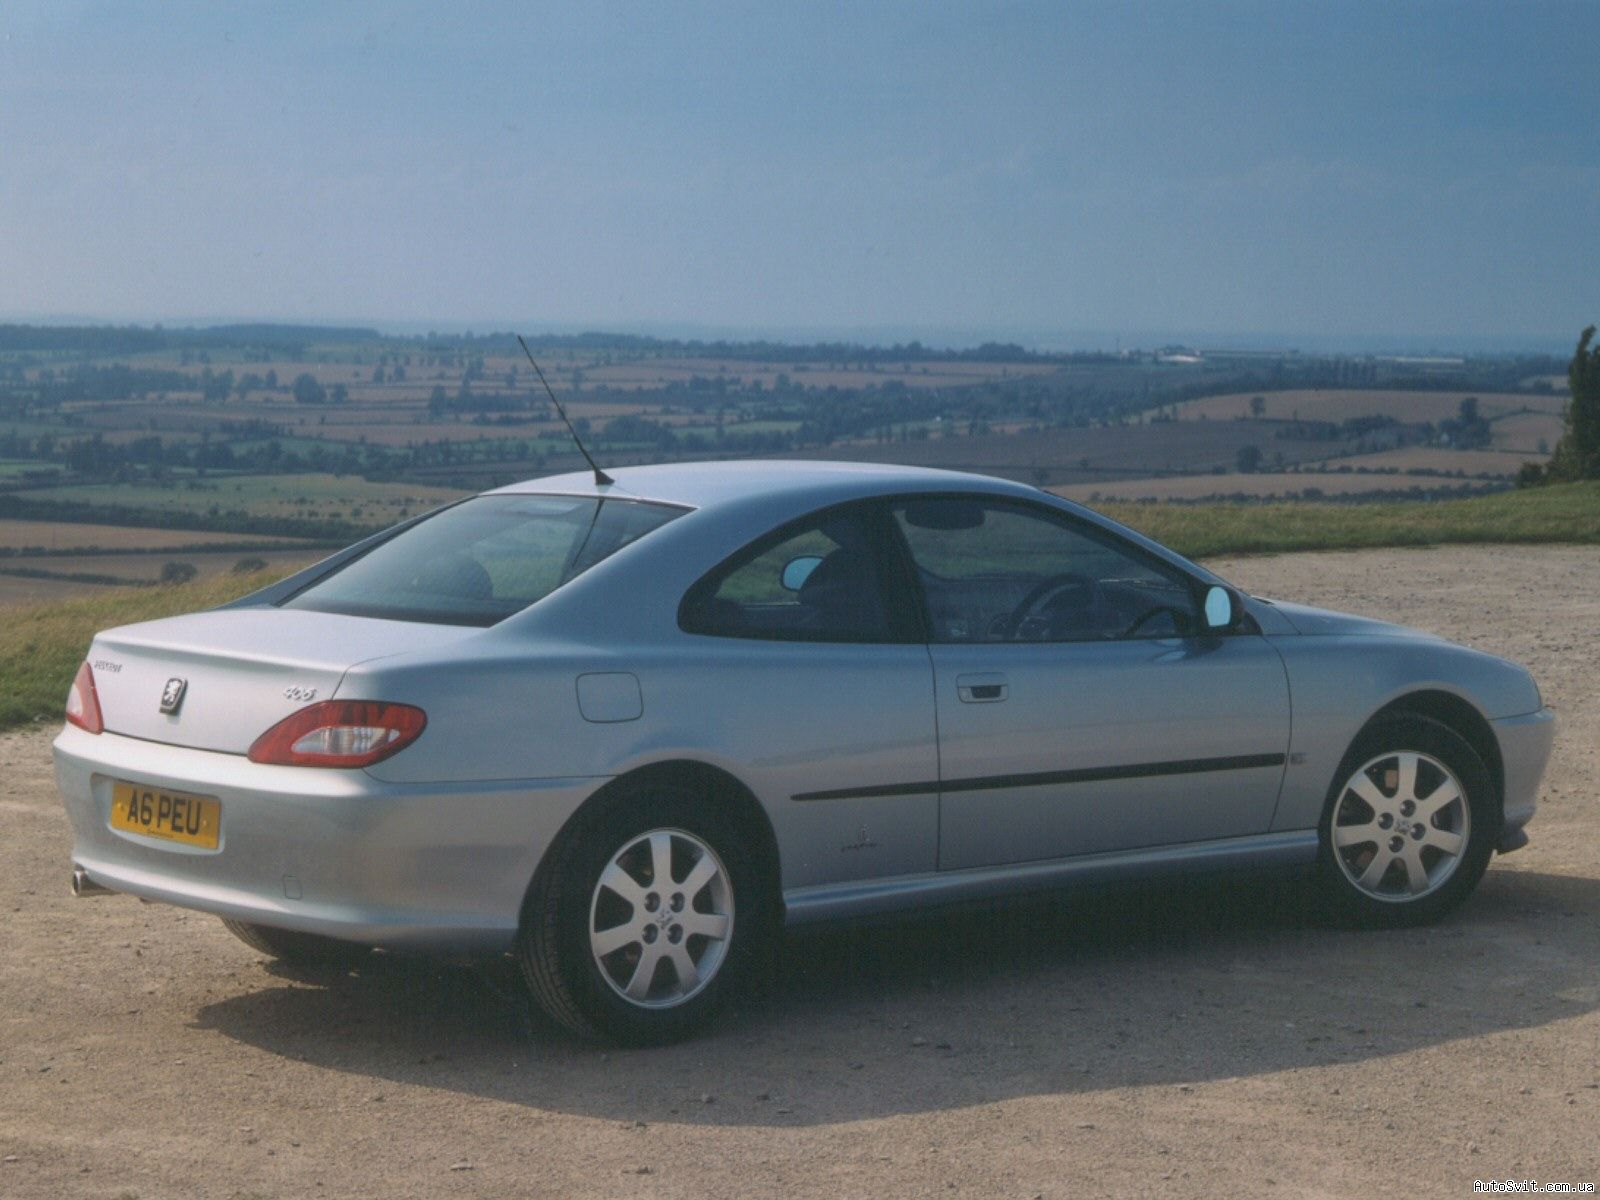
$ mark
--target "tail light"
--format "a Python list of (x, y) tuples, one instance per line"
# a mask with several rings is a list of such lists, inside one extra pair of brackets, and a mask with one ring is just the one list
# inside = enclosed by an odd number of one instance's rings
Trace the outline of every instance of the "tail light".
[(80, 667), (73, 681), (66, 702), (65, 718), (68, 722), (92, 734), (100, 734), (104, 728), (101, 710), (90, 664), (86, 660)]
[(249, 749), (248, 758), (257, 763), (282, 765), (357, 768), (370, 765), (397, 753), (416, 740), (426, 726), (426, 714), (418, 708), (383, 701), (323, 701), (298, 711), (263, 733)]

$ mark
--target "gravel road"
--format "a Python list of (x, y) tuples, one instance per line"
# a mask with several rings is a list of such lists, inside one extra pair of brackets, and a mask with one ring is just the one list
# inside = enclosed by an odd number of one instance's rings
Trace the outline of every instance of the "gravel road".
[(1528, 663), (1561, 720), (1555, 757), (1529, 848), (1494, 862), (1475, 898), (1438, 928), (1363, 934), (1318, 928), (1290, 884), (1274, 879), (1152, 888), (790, 937), (777, 986), (745, 1003), (705, 1039), (658, 1051), (609, 1051), (569, 1042), (525, 1017), (505, 972), (377, 958), (360, 976), (292, 977), (236, 941), (212, 918), (120, 897), (75, 902), (66, 895), (69, 831), (53, 794), (46, 730), (0, 736), (0, 1197), (716, 1197), (1073, 1196), (1085, 1194), (1472, 1195), (1474, 1179), (1600, 1182), (1600, 854), (1594, 832), (1600, 781), (1600, 550), (1475, 547), (1235, 559), (1213, 565), (1248, 590), (1401, 620)]

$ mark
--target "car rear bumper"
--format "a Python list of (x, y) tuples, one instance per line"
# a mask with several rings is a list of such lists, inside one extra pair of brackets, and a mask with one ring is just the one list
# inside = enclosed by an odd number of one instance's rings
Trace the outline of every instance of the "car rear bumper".
[(1540, 785), (1550, 756), (1554, 733), (1554, 716), (1550, 709), (1544, 708), (1535, 713), (1491, 721), (1499, 745), (1504, 777), (1503, 826), (1498, 847), (1503, 854), (1527, 844), (1527, 836), (1523, 829), (1535, 813)]
[[(169, 746), (107, 733), (96, 735), (68, 726), (54, 743), (57, 781), (74, 831), (73, 860), (103, 887), (235, 919), (401, 949), (461, 953), (500, 952), (512, 946), (524, 895), (546, 846), (601, 780), (589, 778), (415, 785), (384, 783), (362, 771), (265, 766), (236, 755)], [(112, 785), (118, 781), (214, 797), (221, 801), (221, 842), (214, 851), (113, 830), (109, 823)]]

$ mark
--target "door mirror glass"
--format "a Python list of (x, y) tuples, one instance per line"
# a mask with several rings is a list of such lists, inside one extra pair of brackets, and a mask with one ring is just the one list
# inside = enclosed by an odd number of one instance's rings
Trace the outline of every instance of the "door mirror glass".
[(1208, 629), (1216, 631), (1226, 630), (1234, 624), (1236, 613), (1234, 598), (1227, 588), (1220, 586), (1212, 586), (1206, 591), (1203, 607), (1205, 623)]
[(813, 555), (805, 555), (791, 559), (783, 569), (780, 578), (782, 587), (791, 592), (799, 592), (813, 572), (823, 561), (821, 557)]

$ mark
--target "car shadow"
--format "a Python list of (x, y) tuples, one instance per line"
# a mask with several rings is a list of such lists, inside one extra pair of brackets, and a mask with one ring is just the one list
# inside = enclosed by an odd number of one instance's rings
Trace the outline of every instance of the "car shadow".
[(1250, 879), (1158, 886), (789, 933), (771, 982), (694, 1041), (652, 1050), (583, 1045), (530, 1016), (511, 963), (472, 968), (376, 955), (358, 972), (313, 977), (282, 971), (280, 982), (200, 1008), (195, 1023), (261, 1049), (344, 1071), (548, 1110), (645, 1123), (820, 1124), (982, 1104), (1024, 1095), (1201, 1082), (1377, 1058), (1571, 1017), (1599, 1007), (1600, 880), (1497, 868), (1460, 912), (1433, 928), (1378, 932), (1325, 929), (1307, 915), (1303, 889), (1289, 881)]

